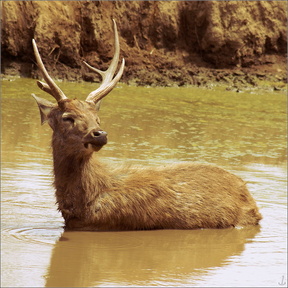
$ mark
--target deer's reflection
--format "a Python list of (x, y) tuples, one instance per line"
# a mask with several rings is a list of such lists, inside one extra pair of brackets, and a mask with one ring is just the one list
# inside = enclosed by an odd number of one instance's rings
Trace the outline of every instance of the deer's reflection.
[(54, 248), (47, 276), (46, 287), (88, 287), (106, 285), (141, 285), (147, 286), (167, 283), (171, 285), (179, 283), (193, 284), (193, 279), (209, 267), (216, 267), (227, 265), (229, 257), (241, 254), (245, 247), (245, 243), (251, 241), (259, 231), (260, 227), (256, 226), (243, 229), (203, 230), (167, 230), (120, 232), (64, 232)]

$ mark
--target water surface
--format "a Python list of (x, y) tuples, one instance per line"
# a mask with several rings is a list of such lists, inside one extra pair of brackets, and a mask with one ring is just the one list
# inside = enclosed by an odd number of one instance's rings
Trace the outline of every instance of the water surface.
[[(287, 242), (286, 113), (286, 94), (278, 91), (262, 92), (255, 90), (242, 93), (231, 92), (220, 87), (212, 89), (196, 88), (136, 88), (119, 84), (102, 103), (100, 114), (102, 128), (108, 132), (109, 142), (98, 154), (102, 161), (115, 165), (123, 163), (150, 165), (163, 165), (167, 163), (186, 161), (195, 161), (219, 165), (237, 174), (247, 181), (249, 189), (256, 200), (264, 217), (260, 226), (240, 229), (208, 230), (167, 230), (120, 232), (64, 232), (62, 216), (57, 211), (54, 198), (50, 142), (51, 132), (48, 125), (41, 126), (38, 108), (30, 93), (53, 101), (51, 97), (38, 89), (33, 79), (11, 79), (14, 81), (2, 80), (1, 189), (1, 287), (46, 287), (143, 286), (197, 286), (206, 287), (256, 286), (279, 287), (287, 285)], [(95, 84), (83, 83), (58, 83), (68, 96), (83, 99), (95, 88)]]

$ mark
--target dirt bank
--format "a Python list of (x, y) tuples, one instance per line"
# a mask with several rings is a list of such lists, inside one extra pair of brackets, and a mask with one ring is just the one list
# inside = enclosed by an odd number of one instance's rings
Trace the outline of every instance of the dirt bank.
[(271, 85), (277, 89), (282, 89), (287, 81), (286, 68), (287, 38), (286, 30), (287, 18), (287, 1), (6, 1), (2, 2), (2, 37), (1, 41), (2, 51), (2, 73), (6, 75), (19, 75), (27, 77), (39, 77), (32, 50), (31, 39), (35, 38), (44, 61), (51, 75), (56, 78), (72, 80), (99, 81), (99, 77), (87, 71), (81, 62), (85, 59), (91, 65), (105, 70), (113, 55), (112, 26), (112, 17), (117, 21), (120, 36), (121, 54), (126, 58), (126, 66), (122, 81), (130, 84), (141, 85), (209, 85), (216, 82), (223, 83), (236, 89), (246, 86)]

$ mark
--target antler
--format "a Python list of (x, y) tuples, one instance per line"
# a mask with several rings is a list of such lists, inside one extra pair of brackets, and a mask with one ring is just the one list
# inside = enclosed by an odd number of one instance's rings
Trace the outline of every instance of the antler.
[(47, 84), (43, 82), (37, 80), (37, 84), (39, 88), (53, 96), (58, 102), (63, 99), (67, 99), (67, 98), (61, 89), (60, 89), (49, 75), (44, 65), (38, 50), (36, 43), (34, 39), (32, 39), (32, 41), (35, 57), (39, 68), (45, 81), (47, 82)]
[(124, 58), (123, 58), (120, 69), (119, 70), (117, 74), (113, 79), (118, 64), (120, 51), (119, 39), (117, 31), (117, 26), (115, 20), (113, 19), (114, 38), (115, 44), (115, 52), (111, 63), (109, 67), (106, 71), (102, 71), (91, 66), (88, 63), (84, 62), (85, 65), (91, 70), (100, 74), (102, 78), (102, 82), (99, 88), (93, 91), (87, 96), (86, 101), (87, 102), (91, 102), (96, 104), (98, 102), (104, 97), (115, 87), (117, 83), (120, 79), (122, 75), (124, 70), (125, 62)]

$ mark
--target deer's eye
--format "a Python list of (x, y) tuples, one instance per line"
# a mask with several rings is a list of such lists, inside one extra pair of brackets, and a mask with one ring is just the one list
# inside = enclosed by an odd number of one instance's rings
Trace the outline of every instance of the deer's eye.
[(69, 123), (74, 124), (74, 119), (71, 117), (66, 117), (68, 116), (64, 117), (66, 116), (62, 117), (62, 120), (65, 122), (71, 122)]

